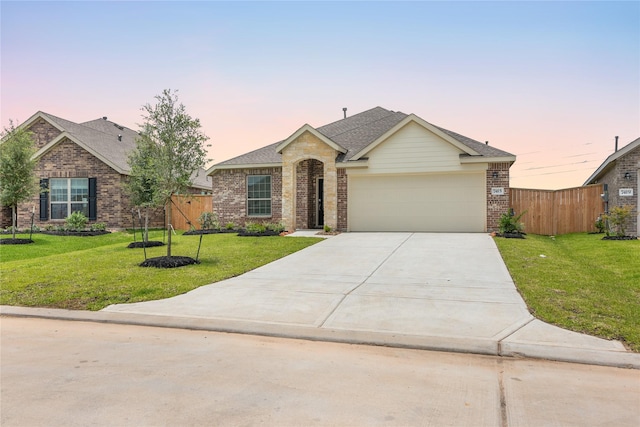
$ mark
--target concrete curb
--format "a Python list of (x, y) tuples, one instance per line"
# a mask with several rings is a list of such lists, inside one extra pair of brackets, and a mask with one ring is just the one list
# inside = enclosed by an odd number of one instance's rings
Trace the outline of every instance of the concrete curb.
[(346, 330), (262, 322), (236, 321), (221, 319), (170, 316), (162, 315), (97, 311), (84, 311), (44, 308), (35, 308), (8, 306), (0, 306), (0, 316), (103, 323), (169, 328), (243, 334), (365, 345), (374, 345), (391, 347), (511, 357), (524, 357), (603, 366), (640, 369), (640, 354), (626, 351), (588, 348), (529, 341), (526, 334), (521, 333), (529, 323), (520, 330), (503, 340), (448, 336), (419, 336), (367, 331)]

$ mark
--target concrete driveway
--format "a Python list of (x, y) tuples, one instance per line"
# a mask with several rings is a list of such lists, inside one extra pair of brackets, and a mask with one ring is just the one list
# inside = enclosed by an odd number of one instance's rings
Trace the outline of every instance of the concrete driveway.
[(139, 323), (156, 324), (159, 316), (174, 326), (310, 339), (504, 355), (518, 355), (619, 366), (640, 366), (640, 355), (627, 352), (622, 344), (562, 330), (534, 319), (517, 291), (492, 238), (485, 234), (379, 233), (344, 233), (240, 276), (202, 287), (188, 293), (165, 300), (108, 306), (102, 312), (136, 315)]

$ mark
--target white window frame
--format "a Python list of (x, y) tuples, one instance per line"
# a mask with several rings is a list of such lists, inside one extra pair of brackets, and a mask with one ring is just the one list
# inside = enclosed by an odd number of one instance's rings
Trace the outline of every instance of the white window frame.
[[(264, 218), (272, 216), (272, 207), (273, 181), (271, 175), (259, 175), (248, 175), (246, 182), (246, 201), (247, 217), (260, 217)], [(249, 192), (251, 178), (269, 178), (269, 198), (255, 198), (257, 197), (250, 198), (250, 190)], [(269, 213), (251, 213), (250, 202), (255, 201), (264, 201), (269, 200)]]

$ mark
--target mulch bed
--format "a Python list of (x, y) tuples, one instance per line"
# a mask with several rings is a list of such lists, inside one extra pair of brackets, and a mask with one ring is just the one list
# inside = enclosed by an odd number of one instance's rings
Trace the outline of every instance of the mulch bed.
[(499, 237), (510, 238), (518, 238), (523, 239), (525, 238), (525, 234), (523, 233), (501, 233), (503, 234), (498, 233), (495, 235)]
[(281, 232), (271, 231), (267, 231), (260, 233), (253, 233), (242, 230), (238, 232), (238, 236), (243, 237), (252, 237), (273, 236), (279, 236)]
[(140, 264), (141, 267), (169, 268), (175, 268), (194, 264), (198, 264), (201, 262), (190, 257), (178, 256), (164, 256), (162, 257), (149, 258)]
[(11, 245), (28, 244), (33, 243), (35, 242), (31, 239), (11, 238), (8, 238), (4, 239), (0, 239), (0, 244), (5, 245)]
[(637, 237), (633, 236), (605, 236), (601, 239), (604, 240), (637, 240)]
[(54, 235), (65, 236), (78, 236), (82, 237), (97, 236), (106, 234), (110, 234), (112, 232), (104, 230), (105, 231), (41, 231), (42, 234)]
[(240, 232), (237, 230), (229, 230), (226, 229), (222, 230), (192, 230), (184, 232), (183, 235), (198, 235), (215, 234), (236, 233)]
[(142, 242), (133, 242), (128, 245), (127, 248), (136, 248), (155, 247), (162, 246), (166, 245), (163, 242), (159, 241), (150, 241), (144, 242), (140, 241)]

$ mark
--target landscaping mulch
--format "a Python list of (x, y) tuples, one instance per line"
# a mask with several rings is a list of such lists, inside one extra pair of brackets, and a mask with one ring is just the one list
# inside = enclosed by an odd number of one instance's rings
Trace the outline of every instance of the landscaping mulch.
[(4, 239), (0, 239), (0, 244), (5, 245), (13, 245), (28, 244), (33, 243), (35, 242), (31, 239), (13, 238), (8, 238)]
[(253, 237), (274, 236), (279, 236), (281, 232), (273, 231), (267, 231), (259, 233), (252, 232), (248, 232), (243, 230), (238, 232), (238, 236), (243, 237)]
[(637, 237), (633, 236), (605, 236), (601, 239), (604, 240), (637, 240)]
[(52, 235), (65, 236), (73, 236), (86, 237), (103, 235), (112, 233), (110, 231), (102, 230), (96, 230), (94, 231), (41, 231), (42, 234)]
[(142, 242), (132, 242), (126, 247), (129, 248), (138, 248), (153, 247), (164, 246), (165, 244), (164, 242), (158, 241), (150, 241), (144, 242), (140, 241)]
[(222, 230), (192, 230), (184, 232), (183, 235), (193, 235), (220, 234), (237, 233), (240, 231), (238, 230), (229, 230), (226, 229)]
[(200, 261), (194, 259), (190, 257), (178, 256), (163, 256), (161, 257), (156, 257), (147, 259), (139, 265), (142, 267), (169, 268), (175, 268), (195, 264), (200, 264)]
[(508, 238), (516, 238), (523, 239), (525, 238), (525, 234), (523, 233), (501, 233), (503, 234), (497, 233), (499, 234), (495, 234), (499, 237)]

